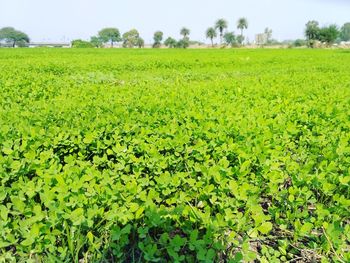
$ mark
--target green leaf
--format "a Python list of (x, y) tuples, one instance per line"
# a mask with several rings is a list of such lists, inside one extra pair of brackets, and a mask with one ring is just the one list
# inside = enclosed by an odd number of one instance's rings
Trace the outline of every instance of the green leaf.
[(14, 151), (10, 148), (3, 148), (2, 151), (7, 155), (11, 155), (13, 152)]
[(30, 237), (21, 242), (21, 245), (24, 246), (31, 246), (34, 242), (35, 241), (34, 238)]
[(302, 235), (306, 235), (310, 233), (313, 228), (314, 227), (312, 223), (307, 222), (300, 228), (300, 232)]
[(93, 135), (95, 134), (87, 134), (83, 140), (83, 141), (85, 144), (89, 144), (93, 142), (95, 136)]
[(70, 215), (70, 219), (72, 220), (74, 226), (75, 225), (79, 225), (85, 220), (84, 213), (84, 209), (82, 208), (78, 208), (74, 210)]
[(14, 206), (19, 212), (23, 213), (25, 208), (25, 203), (18, 197), (14, 196), (10, 198), (12, 199), (11, 200)]
[(93, 244), (94, 238), (94, 236), (90, 230), (87, 234), (87, 238), (90, 244)]
[(181, 247), (185, 244), (185, 239), (180, 237), (179, 235), (175, 235), (175, 236), (170, 242), (171, 245), (175, 251), (179, 251)]
[(258, 228), (259, 232), (260, 232), (265, 235), (269, 233), (272, 229), (273, 228), (273, 224), (270, 222), (265, 222), (261, 224)]
[(7, 208), (3, 205), (0, 205), (0, 216), (4, 222), (6, 222), (8, 218), (8, 212), (9, 212)]
[(340, 176), (339, 178), (339, 182), (344, 185), (349, 185), (350, 180), (350, 176)]
[(135, 212), (135, 219), (137, 219), (141, 218), (142, 215), (144, 211), (144, 209), (145, 208), (141, 207)]

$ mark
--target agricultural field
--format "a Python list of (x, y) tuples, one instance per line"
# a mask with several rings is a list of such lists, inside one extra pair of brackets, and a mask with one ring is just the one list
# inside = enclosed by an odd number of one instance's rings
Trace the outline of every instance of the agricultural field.
[(248, 50), (244, 49), (214, 50), (126, 50), (2, 49), (0, 56), (0, 262), (261, 262), (350, 262), (350, 52), (345, 50)]

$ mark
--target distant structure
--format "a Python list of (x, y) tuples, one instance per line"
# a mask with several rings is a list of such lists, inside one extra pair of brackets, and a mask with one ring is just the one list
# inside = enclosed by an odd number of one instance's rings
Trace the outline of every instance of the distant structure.
[(257, 34), (255, 37), (255, 44), (258, 45), (263, 45), (267, 44), (268, 40), (268, 35), (265, 33), (260, 33), (262, 34)]
[[(31, 43), (26, 43), (20, 46), (16, 45), (16, 47), (27, 47), (31, 48), (40, 47), (65, 48), (69, 48), (71, 47), (71, 43), (63, 42), (29, 42)], [(6, 47), (11, 48), (13, 47), (12, 43), (8, 43), (4, 41), (0, 41), (0, 47)]]
[(30, 42), (28, 45), (28, 47), (32, 48), (39, 47), (54, 47), (69, 48), (71, 47), (71, 43), (61, 42), (62, 43), (58, 42), (53, 43), (47, 42)]

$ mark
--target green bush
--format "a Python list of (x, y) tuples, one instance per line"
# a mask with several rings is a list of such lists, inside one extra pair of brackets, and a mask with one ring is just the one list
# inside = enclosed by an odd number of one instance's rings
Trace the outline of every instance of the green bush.
[(300, 39), (298, 39), (294, 41), (293, 44), (294, 47), (300, 47), (307, 46), (307, 44), (308, 44), (306, 40)]
[(79, 40), (73, 40), (71, 44), (73, 48), (92, 48), (96, 46), (93, 43), (86, 41), (78, 39)]

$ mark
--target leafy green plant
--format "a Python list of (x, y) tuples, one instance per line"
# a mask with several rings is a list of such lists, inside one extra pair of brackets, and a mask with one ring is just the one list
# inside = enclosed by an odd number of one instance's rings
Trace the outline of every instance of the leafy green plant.
[(167, 50), (39, 49), (5, 49), (0, 51), (0, 177), (0, 261), (57, 262), (249, 262), (285, 262), (299, 260), (307, 262), (349, 262), (350, 221), (350, 156), (349, 133), (350, 57), (338, 50), (189, 50), (171, 49)]

